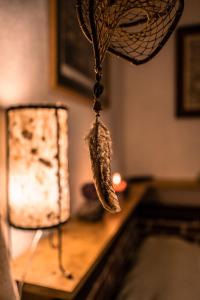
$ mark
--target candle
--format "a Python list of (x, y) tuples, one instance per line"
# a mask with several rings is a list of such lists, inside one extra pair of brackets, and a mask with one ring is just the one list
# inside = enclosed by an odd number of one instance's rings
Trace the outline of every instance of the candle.
[(122, 180), (120, 173), (114, 173), (112, 179), (113, 183), (113, 187), (116, 193), (121, 193), (125, 191), (127, 187), (127, 185), (126, 181)]

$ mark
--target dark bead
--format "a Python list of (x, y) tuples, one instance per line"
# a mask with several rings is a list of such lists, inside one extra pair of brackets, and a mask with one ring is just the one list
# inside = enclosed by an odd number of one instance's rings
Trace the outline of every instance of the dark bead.
[(98, 81), (98, 83), (101, 79), (101, 74), (97, 73), (96, 76), (96, 81)]
[(96, 98), (99, 98), (103, 92), (104, 88), (103, 85), (98, 82), (96, 82), (94, 86), (94, 94)]
[(100, 101), (96, 100), (93, 107), (94, 111), (97, 113), (102, 110)]

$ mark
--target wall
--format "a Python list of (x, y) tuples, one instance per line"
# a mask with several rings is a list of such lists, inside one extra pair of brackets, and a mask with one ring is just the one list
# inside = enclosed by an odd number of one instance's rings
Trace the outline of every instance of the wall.
[[(200, 123), (200, 119), (177, 119), (175, 116), (175, 95), (176, 89), (175, 66), (175, 35), (173, 35), (158, 55), (150, 62), (141, 66), (135, 66), (121, 61), (121, 81), (124, 107), (122, 113), (122, 129), (124, 133), (124, 137), (121, 143), (121, 147), (123, 147), (124, 162), (123, 169), (126, 175), (152, 174), (162, 177), (193, 177), (200, 173), (200, 141), (199, 137)], [(200, 0), (190, 0), (185, 2), (185, 10), (181, 22), (183, 24), (196, 23), (200, 23)]]
[[(50, 59), (49, 38), (49, 19), (48, 10), (49, 0), (0, 0), (0, 39), (1, 43), (0, 52), (0, 106), (3, 108), (13, 104), (48, 101), (62, 101), (70, 108), (69, 125), (69, 161), (71, 192), (71, 199), (73, 211), (75, 211), (83, 199), (80, 192), (80, 186), (84, 183), (91, 180), (90, 162), (87, 148), (83, 140), (89, 129), (94, 117), (89, 101), (80, 97), (76, 93), (59, 94), (51, 89), (49, 84), (50, 80), (50, 68), (49, 63)], [(20, 231), (12, 230), (12, 246), (14, 255), (17, 255), (27, 247), (33, 235)], [(5, 185), (3, 181), (5, 173), (3, 155), (5, 151), (5, 145), (2, 140), (3, 128), (1, 126), (1, 150), (0, 154), (1, 186), (1, 193), (0, 206), (5, 208), (5, 197), (2, 196), (2, 190)], [(107, 124), (112, 127), (111, 114), (108, 109), (103, 116)], [(117, 168), (118, 160), (116, 155), (114, 161), (114, 168)]]
[[(200, 149), (199, 130), (200, 120), (192, 120), (176, 119), (174, 115), (175, 92), (174, 45), (174, 35), (155, 59), (143, 66), (135, 67), (120, 59), (112, 57), (111, 62), (111, 90), (110, 99), (112, 107), (104, 113), (104, 118), (113, 132), (113, 147), (114, 151), (113, 170), (123, 170), (125, 175), (152, 173), (158, 176), (181, 177), (195, 176), (200, 170), (200, 157), (198, 153)], [(70, 109), (70, 146), (69, 150), (70, 164), (71, 195), (73, 210), (77, 209), (82, 200), (80, 189), (81, 184), (91, 179), (90, 164), (87, 149), (83, 140), (93, 119), (93, 114), (89, 105), (79, 98), (77, 94), (70, 93), (65, 96), (51, 90), (49, 86), (50, 69), (49, 64), (49, 35), (48, 0), (0, 0), (0, 39), (1, 43), (0, 52), (0, 106), (4, 108), (10, 105), (21, 103), (62, 100)], [(200, 22), (200, 4), (198, 0), (186, 1), (186, 9), (182, 21), (183, 23)], [(32, 235), (13, 231), (13, 246), (15, 255), (19, 254), (30, 242)], [(2, 139), (3, 131), (3, 124), (1, 123), (0, 181), (5, 176), (3, 155), (5, 151), (5, 145)], [(3, 182), (0, 183), (1, 195), (0, 205), (5, 207), (5, 197), (2, 197)]]

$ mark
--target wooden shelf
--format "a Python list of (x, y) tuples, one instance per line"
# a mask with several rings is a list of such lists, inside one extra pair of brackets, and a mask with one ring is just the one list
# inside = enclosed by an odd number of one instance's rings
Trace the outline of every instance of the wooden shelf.
[[(74, 277), (72, 280), (64, 278), (58, 269), (57, 254), (57, 250), (51, 247), (47, 238), (43, 238), (38, 245), (25, 278), (24, 291), (37, 295), (62, 299), (73, 299), (73, 297), (85, 283), (88, 277), (99, 261), (125, 222), (133, 212), (134, 208), (140, 200), (146, 189), (146, 185), (140, 184), (133, 186), (130, 190), (129, 197), (121, 202), (122, 210), (119, 214), (113, 215), (106, 213), (101, 222), (95, 223), (84, 222), (79, 220), (74, 219), (64, 226), (63, 242), (64, 266), (72, 273)], [(30, 253), (28, 252), (13, 260), (12, 265), (14, 277), (17, 281), (21, 281), (22, 275), (29, 259)]]

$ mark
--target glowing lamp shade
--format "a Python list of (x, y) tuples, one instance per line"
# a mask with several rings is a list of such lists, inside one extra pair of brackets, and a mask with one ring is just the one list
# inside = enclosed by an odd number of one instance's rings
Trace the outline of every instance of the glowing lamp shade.
[(63, 106), (55, 106), (48, 105), (38, 106), (28, 106), (12, 107), (7, 110), (7, 141), (8, 155), (7, 159), (8, 163), (8, 215), (9, 223), (18, 228), (31, 229), (48, 228), (59, 225), (67, 221), (70, 214), (70, 206), (68, 176), (68, 159), (67, 155), (68, 143), (68, 110)]

